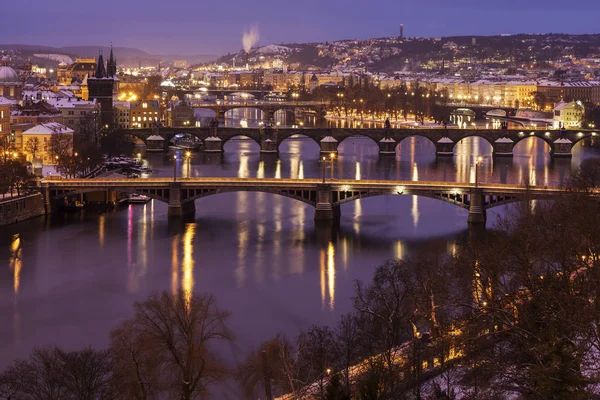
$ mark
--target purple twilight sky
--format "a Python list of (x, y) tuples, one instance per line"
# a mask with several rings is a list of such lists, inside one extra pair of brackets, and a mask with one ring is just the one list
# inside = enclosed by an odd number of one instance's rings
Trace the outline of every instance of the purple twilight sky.
[(0, 0), (3, 17), (0, 26), (0, 44), (33, 44), (59, 46), (72, 45), (106, 45), (112, 41), (115, 46), (137, 47), (155, 54), (219, 54), (242, 49), (241, 38), (243, 31), (253, 25), (258, 26), (261, 44), (289, 42), (304, 42), (391, 36), (397, 35), (399, 23), (404, 23), (405, 36), (439, 36), (514, 33), (541, 33), (554, 32), (577, 33), (599, 33), (600, 0), (579, 0), (574, 6), (559, 0), (369, 0), (310, 0), (292, 1), (270, 0), (229, 0), (221, 1), (199, 0), (93, 0), (89, 1), (73, 0), (46, 1), (34, 0)]

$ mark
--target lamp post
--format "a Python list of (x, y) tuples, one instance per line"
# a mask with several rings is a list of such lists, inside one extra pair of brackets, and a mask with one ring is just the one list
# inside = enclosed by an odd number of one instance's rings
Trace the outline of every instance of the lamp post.
[(331, 180), (335, 179), (334, 178), (334, 160), (336, 156), (336, 154), (332, 152), (329, 156), (330, 156), (331, 166)]
[(325, 184), (325, 169), (326, 157), (323, 156), (321, 161), (322, 165), (322, 183)]
[(475, 188), (478, 188), (478, 172), (479, 166), (482, 162), (483, 159), (482, 156), (478, 156), (475, 163)]
[(177, 174), (176, 168), (177, 164), (177, 155), (175, 154), (173, 158), (173, 174), (174, 182), (176, 182)]

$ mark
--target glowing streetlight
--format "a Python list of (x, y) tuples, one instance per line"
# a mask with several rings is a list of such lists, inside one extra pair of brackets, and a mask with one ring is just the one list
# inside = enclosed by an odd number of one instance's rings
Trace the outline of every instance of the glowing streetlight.
[(336, 154), (332, 152), (329, 155), (329, 156), (331, 163), (331, 180), (335, 179), (334, 178), (334, 161), (336, 157)]
[(479, 165), (481, 164), (483, 160), (482, 156), (478, 156), (475, 163), (475, 188), (478, 188), (478, 173)]
[(174, 155), (173, 160), (173, 174), (174, 182), (176, 182), (177, 174), (176, 168), (177, 166), (177, 155)]

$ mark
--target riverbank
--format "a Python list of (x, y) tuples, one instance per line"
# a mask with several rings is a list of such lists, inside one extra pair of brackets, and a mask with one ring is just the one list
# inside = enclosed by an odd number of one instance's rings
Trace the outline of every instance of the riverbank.
[(42, 195), (38, 193), (26, 195), (13, 198), (0, 200), (0, 227), (29, 219), (41, 216), (45, 214), (44, 203)]

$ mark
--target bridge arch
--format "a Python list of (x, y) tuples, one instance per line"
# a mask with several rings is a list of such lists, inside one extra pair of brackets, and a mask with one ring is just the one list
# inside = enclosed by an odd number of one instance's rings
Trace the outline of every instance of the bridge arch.
[(490, 118), (499, 117), (506, 117), (508, 116), (508, 112), (506, 110), (502, 109), (491, 109), (485, 113), (485, 116)]
[(316, 206), (317, 200), (317, 191), (314, 189), (300, 189), (296, 190), (290, 189), (283, 189), (257, 188), (252, 190), (236, 188), (226, 188), (213, 189), (209, 188), (205, 189), (182, 189), (181, 200), (182, 204), (187, 203), (194, 202), (199, 199), (206, 197), (227, 193), (246, 192), (256, 192), (272, 194), (289, 198), (312, 206)]
[[(466, 192), (465, 193), (457, 192), (433, 192), (427, 193), (419, 192), (415, 193), (411, 192), (393, 193), (388, 191), (376, 192), (367, 192), (363, 193), (350, 190), (344, 194), (340, 194), (334, 199), (338, 200), (333, 204), (338, 206), (361, 199), (373, 197), (402, 195), (405, 196), (415, 196), (427, 198), (445, 202), (464, 209), (469, 210), (471, 202), (471, 194)], [(511, 195), (485, 195), (483, 205), (484, 210), (519, 202), (524, 201), (522, 197)]]
[[(231, 121), (227, 121), (230, 120), (240, 118), (240, 122), (232, 125), (238, 126), (247, 127), (248, 122), (257, 122), (264, 121), (269, 113), (260, 107), (256, 106), (249, 105), (247, 106), (233, 106), (223, 111), (222, 115), (226, 122), (226, 126), (232, 126)], [(234, 115), (237, 110), (242, 115)], [(246, 126), (243, 125), (242, 120), (246, 120)]]
[(339, 141), (338, 146), (338, 151), (344, 142), (346, 145), (351, 142), (350, 141), (358, 139), (367, 139), (367, 141), (371, 142), (378, 149), (379, 144), (377, 142), (373, 137), (363, 134), (359, 133), (355, 133), (355, 134), (350, 135), (343, 138)]
[[(119, 188), (111, 191), (122, 193), (138, 194), (147, 196), (151, 198), (165, 203), (169, 203), (169, 189), (138, 189), (131, 187), (132, 188), (125, 187), (127, 188)], [(97, 188), (82, 188), (84, 189), (70, 190), (60, 191), (60, 193), (51, 194), (51, 198), (55, 200), (59, 200), (68, 197), (89, 193), (95, 193), (106, 192), (106, 190)]]
[(232, 140), (238, 138), (236, 139), (242, 138), (249, 139), (253, 142), (258, 146), (258, 150), (260, 150), (260, 139), (255, 138), (250, 135), (241, 134), (237, 134), (235, 135), (229, 136), (222, 139), (223, 140), (222, 145), (224, 150), (226, 145), (226, 144)]
[[(546, 139), (545, 137), (545, 132), (540, 134), (544, 135), (544, 136), (540, 136), (537, 132), (531, 132), (523, 131), (523, 135), (519, 134), (513, 146), (513, 152), (519, 151), (528, 144), (532, 146), (536, 143), (542, 142), (545, 143), (548, 152), (552, 151), (553, 147), (553, 143), (550, 139)], [(531, 133), (535, 133), (532, 136)]]
[(312, 137), (307, 134), (298, 132), (299, 133), (294, 133), (288, 136), (287, 136), (278, 143), (278, 150), (280, 151), (283, 144), (286, 143), (286, 145), (290, 143), (289, 140), (292, 139), (298, 139), (300, 138), (305, 139), (303, 138), (309, 139), (308, 142), (313, 142), (310, 144), (314, 143), (316, 146), (317, 151), (319, 151), (320, 147), (319, 146), (320, 144), (318, 140), (313, 137)]
[(572, 144), (574, 149), (576, 145), (580, 144), (580, 147), (586, 141), (587, 141), (595, 139), (600, 139), (600, 137), (597, 132), (578, 132), (575, 137), (575, 139)]
[(469, 142), (475, 138), (475, 140), (483, 139), (484, 143), (483, 149), (480, 148), (478, 152), (480, 154), (487, 154), (491, 155), (493, 152), (493, 145), (492, 138), (486, 137), (481, 134), (477, 133), (466, 133), (465, 135), (455, 142), (453, 149), (455, 154), (459, 153), (460, 147), (465, 145), (465, 141)]
[(425, 139), (424, 142), (428, 144), (427, 145), (431, 144), (432, 147), (435, 151), (435, 145), (436, 145), (435, 141), (431, 138), (427, 136), (423, 135), (416, 133), (418, 134), (411, 135), (401, 139), (396, 145), (396, 149), (404, 142), (405, 145), (408, 141), (416, 140), (417, 142), (421, 139)]

